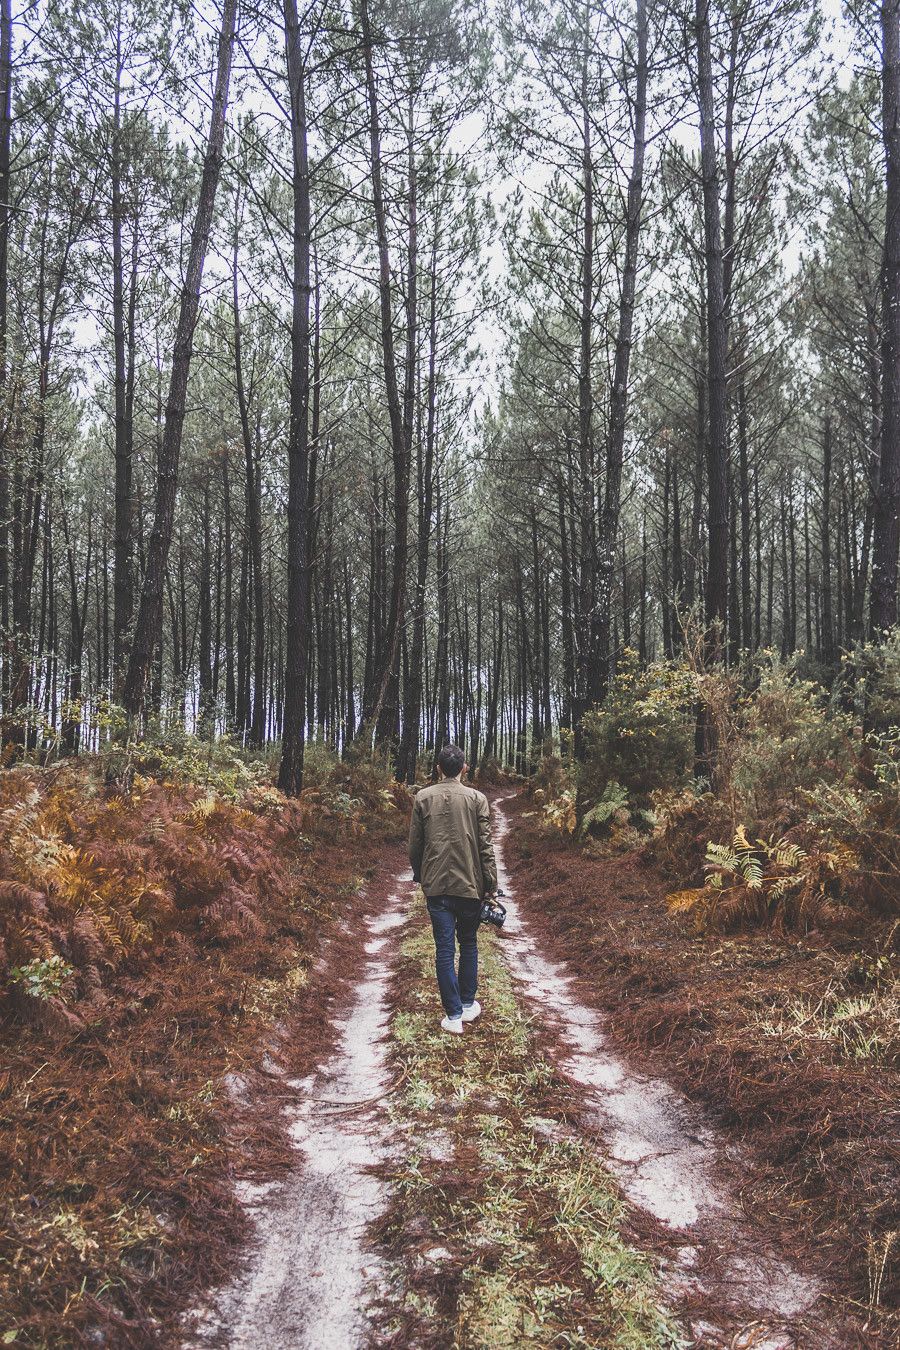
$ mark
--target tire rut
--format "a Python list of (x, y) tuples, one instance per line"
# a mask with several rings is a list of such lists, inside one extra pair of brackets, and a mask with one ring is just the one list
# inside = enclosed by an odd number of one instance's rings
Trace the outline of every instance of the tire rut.
[(666, 1081), (639, 1073), (607, 1044), (603, 1015), (579, 1002), (573, 990), (574, 976), (561, 964), (543, 955), (516, 900), (503, 859), (503, 841), (510, 828), (501, 797), (494, 799), (496, 853), (508, 916), (503, 947), (504, 957), (526, 1000), (552, 1032), (562, 1071), (585, 1091), (582, 1128), (595, 1136), (606, 1165), (617, 1179), (628, 1202), (655, 1221), (665, 1235), (667, 1252), (661, 1267), (663, 1293), (690, 1328), (694, 1345), (743, 1350), (833, 1350), (856, 1343), (834, 1326), (825, 1299), (824, 1282), (766, 1243), (765, 1235), (746, 1218), (732, 1189), (722, 1178), (723, 1161), (732, 1174), (750, 1166), (741, 1149), (716, 1130), (703, 1113)]
[(296, 1097), (289, 1105), (290, 1132), (299, 1154), (298, 1166), (286, 1180), (241, 1188), (241, 1196), (255, 1225), (255, 1241), (237, 1278), (214, 1294), (208, 1306), (195, 1317), (195, 1328), (185, 1345), (196, 1347), (228, 1346), (233, 1350), (258, 1350), (261, 1346), (298, 1350), (356, 1350), (369, 1338), (368, 1312), (382, 1277), (382, 1267), (368, 1240), (368, 1230), (385, 1203), (386, 1183), (373, 1173), (373, 1166), (391, 1159), (392, 1144), (385, 1099), (391, 1087), (388, 1077), (389, 984), (396, 947), (391, 932), (406, 919), (406, 904), (398, 874), (385, 907), (361, 921), (367, 938), (350, 1001), (338, 1023), (338, 1039), (332, 1056), (306, 1078), (285, 1078), (285, 1089)]

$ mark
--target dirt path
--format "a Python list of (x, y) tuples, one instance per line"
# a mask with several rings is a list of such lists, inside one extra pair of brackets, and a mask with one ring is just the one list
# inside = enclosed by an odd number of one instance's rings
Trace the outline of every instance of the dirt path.
[(367, 1229), (383, 1207), (385, 1186), (373, 1173), (372, 1166), (389, 1160), (392, 1147), (385, 1100), (390, 1088), (386, 1041), (390, 1012), (386, 993), (396, 944), (392, 930), (404, 922), (409, 889), (399, 878), (383, 909), (364, 919), (365, 941), (351, 999), (339, 1022), (334, 1054), (308, 1078), (284, 1080), (290, 1100), (291, 1133), (303, 1160), (287, 1182), (244, 1188), (242, 1196), (255, 1223), (256, 1243), (244, 1270), (233, 1284), (220, 1291), (202, 1317), (193, 1345), (225, 1345), (240, 1350), (346, 1350), (363, 1345), (368, 1337), (367, 1308), (381, 1268), (367, 1240)]
[[(543, 955), (512, 893), (503, 861), (503, 842), (509, 828), (501, 797), (494, 804), (500, 873), (509, 912), (506, 941), (490, 943), (483, 1019), (458, 1040), (435, 1031), (439, 1013), (422, 923), (412, 924), (419, 964), (414, 973), (396, 932), (408, 917), (409, 873), (399, 872), (360, 908), (366, 939), (356, 971), (352, 945), (326, 950), (320, 974), (324, 986), (338, 964), (344, 984), (327, 1058), (308, 1078), (285, 1080), (291, 1129), (300, 1163), (287, 1180), (243, 1191), (258, 1238), (238, 1278), (214, 1297), (185, 1344), (278, 1350), (356, 1350), (368, 1344), (493, 1347), (518, 1344), (526, 1325), (523, 1309), (515, 1309), (515, 1332), (493, 1328), (506, 1294), (499, 1280), (495, 1305), (472, 1315), (463, 1335), (467, 1282), (484, 1240), (464, 1223), (481, 1202), (470, 1186), (508, 1124), (500, 1110), (486, 1152), (444, 1130), (482, 1093), (481, 1113), (498, 1108), (497, 1095), (517, 1096), (518, 1089), (490, 1079), (490, 1062), (503, 1063), (502, 1035), (532, 1039), (575, 1087), (580, 1119), (566, 1140), (549, 1120), (519, 1112), (515, 1154), (554, 1147), (582, 1150), (559, 1156), (559, 1165), (580, 1170), (579, 1155), (593, 1168), (612, 1172), (632, 1210), (628, 1226), (658, 1265), (657, 1299), (677, 1314), (687, 1345), (745, 1350), (821, 1350), (861, 1344), (829, 1325), (819, 1282), (774, 1250), (744, 1217), (735, 1193), (744, 1158), (678, 1092), (660, 1080), (639, 1074), (606, 1045), (602, 1016), (580, 1003), (571, 974)], [(462, 1212), (464, 1221), (446, 1248), (431, 1237), (384, 1243), (392, 1208), (417, 1185), (423, 1211), (445, 1184), (453, 1224)], [(444, 1061), (444, 1077), (434, 1092), (415, 1069), (399, 1084), (394, 1060), (405, 1035), (408, 1046), (430, 1036), (418, 1065)], [(499, 957), (513, 977), (506, 1010), (490, 980), (490, 963)], [(407, 1010), (395, 1020), (393, 1052), (388, 1033), (398, 996), (394, 978), (417, 985), (405, 990)], [(529, 1245), (532, 1229), (526, 1225), (506, 1233), (507, 1248)], [(584, 1344), (593, 1348), (626, 1342), (592, 1339), (586, 1330)], [(420, 1269), (430, 1263), (444, 1272), (423, 1282)], [(451, 1197), (467, 1167), (470, 1190)], [(557, 1344), (537, 1329), (529, 1344)], [(653, 1345), (676, 1344), (663, 1329)], [(423, 1230), (416, 1214), (406, 1227), (415, 1234)], [(551, 1225), (559, 1208), (551, 1201)]]
[[(642, 1075), (607, 1046), (601, 1015), (579, 1002), (570, 972), (541, 953), (517, 905), (502, 858), (503, 840), (510, 827), (500, 798), (494, 804), (501, 884), (506, 893), (508, 942), (503, 951), (523, 993), (541, 1022), (549, 1022), (559, 1039), (563, 1069), (585, 1090), (583, 1126), (596, 1132), (597, 1144), (629, 1200), (676, 1238), (662, 1273), (665, 1291), (680, 1306), (691, 1333), (705, 1343), (766, 1350), (850, 1345), (839, 1330), (829, 1328), (830, 1315), (818, 1278), (799, 1269), (787, 1256), (767, 1248), (765, 1236), (744, 1219), (739, 1202), (723, 1173), (739, 1178), (744, 1162), (739, 1149), (714, 1130), (701, 1112), (666, 1082)], [(691, 1316), (690, 1304), (700, 1305), (705, 1311)]]

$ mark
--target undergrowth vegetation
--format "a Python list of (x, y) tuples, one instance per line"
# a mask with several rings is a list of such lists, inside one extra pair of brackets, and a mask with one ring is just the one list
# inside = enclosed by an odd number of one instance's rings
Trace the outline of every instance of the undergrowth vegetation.
[[(328, 766), (298, 800), (286, 800), (272, 785), (266, 764), (249, 762), (227, 744), (210, 747), (188, 737), (131, 747), (112, 773), (108, 756), (5, 770), (0, 776), (0, 1165), (5, 1180), (0, 1217), (0, 1341), (19, 1345), (158, 1344), (185, 1291), (210, 1277), (243, 1223), (227, 1177), (236, 1168), (271, 1165), (279, 1148), (270, 1122), (255, 1122), (255, 1160), (245, 1159), (228, 1126), (241, 1104), (229, 1098), (226, 1075), (260, 1061), (262, 1040), (304, 987), (324, 922), (362, 886), (380, 839), (396, 838), (405, 828), (406, 797), (377, 766)], [(359, 863), (363, 834), (369, 857)]]
[[(900, 638), (878, 649), (862, 648), (847, 658), (839, 681), (830, 690), (806, 676), (799, 661), (783, 662), (764, 652), (749, 672), (706, 669), (696, 653), (643, 668), (630, 653), (613, 680), (607, 699), (583, 718), (583, 752), (545, 758), (531, 786), (538, 816), (547, 829), (571, 834), (597, 854), (642, 846), (662, 864), (676, 885), (671, 904), (705, 931), (765, 923), (799, 931), (822, 925), (858, 926), (869, 916), (897, 916), (900, 899)], [(699, 717), (714, 747), (712, 757), (698, 757), (695, 743)]]
[(743, 669), (706, 668), (697, 651), (642, 669), (629, 659), (614, 680), (608, 701), (585, 717), (582, 747), (545, 760), (520, 802), (525, 834), (518, 842), (519, 859), (549, 924), (631, 1048), (659, 1056), (659, 1063), (755, 1143), (773, 1173), (759, 1183), (757, 1203), (767, 1208), (791, 1192), (823, 1249), (849, 1257), (875, 1343), (895, 1344), (900, 1265), (895, 1116), (900, 1039), (900, 633), (880, 647), (862, 647), (848, 655), (831, 688), (817, 681), (801, 659), (784, 662), (767, 653)]

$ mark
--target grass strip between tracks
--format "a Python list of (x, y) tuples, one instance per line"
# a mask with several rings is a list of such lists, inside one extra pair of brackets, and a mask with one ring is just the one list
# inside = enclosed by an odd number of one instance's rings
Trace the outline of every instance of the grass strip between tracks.
[(661, 1296), (652, 1264), (621, 1235), (626, 1214), (614, 1183), (589, 1144), (566, 1124), (568, 1089), (533, 1045), (528, 1016), (518, 1000), (495, 938), (482, 929), (480, 987), (484, 1015), (457, 1038), (440, 1031), (431, 932), (420, 900), (405, 938), (394, 991), (397, 1009), (392, 1024), (393, 1054), (406, 1076), (405, 1089), (392, 1104), (399, 1138), (405, 1140), (403, 1164), (391, 1169), (393, 1202), (378, 1231), (392, 1263), (391, 1295), (380, 1316), (387, 1343), (461, 1347), (530, 1345), (631, 1347), (642, 1350), (679, 1345), (677, 1326), (660, 1306)]

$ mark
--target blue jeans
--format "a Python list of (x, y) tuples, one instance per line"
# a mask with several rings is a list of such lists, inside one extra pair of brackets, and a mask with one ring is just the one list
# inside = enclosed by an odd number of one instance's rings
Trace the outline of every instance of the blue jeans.
[[(434, 934), (436, 974), (442, 1003), (448, 1018), (459, 1019), (463, 1010), (474, 1002), (477, 989), (477, 930), (479, 925), (481, 904), (476, 900), (446, 896), (427, 897), (427, 905)], [(459, 946), (459, 968), (458, 977), (455, 968), (455, 947), (457, 939)]]

